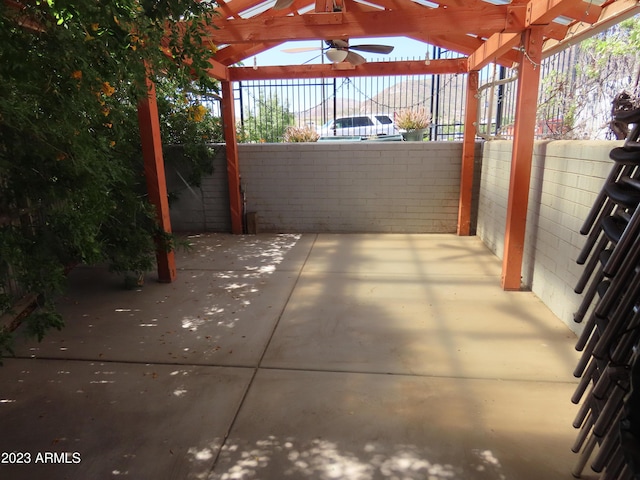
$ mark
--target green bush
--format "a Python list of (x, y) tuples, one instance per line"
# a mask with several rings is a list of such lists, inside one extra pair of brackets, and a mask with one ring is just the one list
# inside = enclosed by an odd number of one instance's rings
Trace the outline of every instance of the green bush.
[[(13, 6), (15, 2), (0, 2), (0, 187), (0, 293), (6, 295), (16, 283), (38, 297), (39, 308), (27, 320), (27, 330), (40, 339), (50, 327), (61, 328), (62, 321), (54, 306), (55, 296), (64, 290), (66, 270), (78, 262), (90, 264), (108, 262), (114, 271), (144, 271), (153, 268), (155, 255), (154, 239), (160, 233), (153, 208), (147, 200), (136, 109), (139, 100), (147, 95), (146, 76), (157, 82), (160, 94), (167, 94), (159, 103), (165, 125), (164, 134), (172, 141), (188, 145), (197, 176), (206, 173), (207, 142), (216, 121), (200, 107), (196, 96), (217, 87), (205, 72), (211, 52), (201, 41), (211, 8), (210, 2), (111, 0), (92, 2), (40, 0)], [(6, 332), (1, 332), (0, 355), (10, 348)], [(191, 21), (179, 29), (177, 19)]]

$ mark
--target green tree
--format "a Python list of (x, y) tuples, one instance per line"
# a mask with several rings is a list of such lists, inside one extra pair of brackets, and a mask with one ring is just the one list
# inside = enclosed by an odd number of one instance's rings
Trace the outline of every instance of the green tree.
[[(65, 273), (75, 263), (109, 262), (114, 271), (146, 271), (154, 266), (154, 238), (160, 234), (153, 210), (146, 197), (136, 110), (137, 101), (147, 95), (146, 76), (158, 82), (163, 77), (184, 91), (205, 91), (216, 87), (205, 72), (212, 51), (201, 42), (210, 21), (211, 3), (179, 0), (152, 2), (141, 0), (107, 0), (99, 2), (79, 2), (60, 0), (36, 0), (29, 2), (0, 2), (0, 186), (0, 308), (7, 309), (16, 284), (24, 291), (37, 294), (38, 307), (27, 320), (28, 331), (41, 339), (48, 328), (63, 326), (54, 304), (55, 296), (64, 289)], [(10, 332), (0, 330), (0, 353), (9, 346)]]
[[(189, 185), (199, 187), (204, 175), (211, 174), (213, 170), (212, 163), (213, 149), (212, 144), (224, 142), (222, 123), (220, 117), (215, 117), (201, 102), (201, 92), (197, 89), (183, 88), (170, 79), (160, 79), (157, 85), (158, 105), (165, 162), (187, 173), (185, 179)], [(175, 155), (175, 150), (171, 151), (172, 146), (180, 145), (180, 155)], [(178, 192), (169, 192), (170, 199), (175, 198)]]
[[(577, 46), (572, 47), (575, 54), (574, 67), (571, 71), (552, 70), (542, 81), (538, 115), (539, 122), (550, 127), (549, 136), (569, 138), (592, 138), (610, 129), (606, 122), (593, 126), (589, 120), (593, 118), (600, 118), (609, 114), (613, 100), (622, 92), (626, 92), (637, 101), (638, 91), (638, 76), (640, 61), (640, 17), (635, 16), (620, 23), (604, 32), (587, 39)], [(562, 125), (557, 125), (560, 120)]]
[(268, 96), (261, 92), (257, 101), (257, 111), (247, 113), (241, 137), (246, 141), (250, 142), (267, 143), (283, 142), (284, 134), (288, 126), (294, 125), (295, 115), (290, 111), (287, 102), (282, 103), (276, 94)]

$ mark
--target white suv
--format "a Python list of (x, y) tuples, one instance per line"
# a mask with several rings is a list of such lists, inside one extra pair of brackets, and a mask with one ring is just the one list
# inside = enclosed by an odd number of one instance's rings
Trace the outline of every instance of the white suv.
[(377, 135), (397, 135), (398, 131), (391, 117), (385, 114), (365, 114), (356, 116), (340, 117), (329, 121), (317, 129), (318, 134), (323, 137), (332, 136), (354, 136), (367, 137)]

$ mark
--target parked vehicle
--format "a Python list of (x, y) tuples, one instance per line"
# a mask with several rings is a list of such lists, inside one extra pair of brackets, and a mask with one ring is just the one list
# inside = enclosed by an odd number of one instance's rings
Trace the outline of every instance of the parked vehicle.
[(333, 136), (356, 136), (367, 137), (377, 135), (397, 135), (398, 131), (391, 117), (385, 114), (367, 114), (363, 115), (341, 117), (329, 121), (316, 130), (322, 137)]

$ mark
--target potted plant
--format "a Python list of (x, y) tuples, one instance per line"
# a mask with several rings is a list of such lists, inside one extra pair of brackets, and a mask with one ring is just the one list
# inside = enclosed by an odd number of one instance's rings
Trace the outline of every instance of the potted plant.
[(424, 135), (430, 124), (431, 118), (430, 114), (426, 112), (424, 108), (417, 109), (407, 109), (403, 110), (396, 115), (395, 123), (397, 127), (401, 132), (404, 139), (408, 141), (422, 141)]
[(284, 141), (289, 143), (306, 142), (317, 142), (320, 136), (314, 129), (309, 126), (295, 127), (297, 126), (288, 126), (284, 133)]

